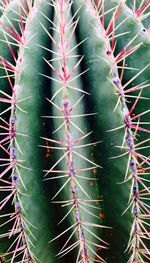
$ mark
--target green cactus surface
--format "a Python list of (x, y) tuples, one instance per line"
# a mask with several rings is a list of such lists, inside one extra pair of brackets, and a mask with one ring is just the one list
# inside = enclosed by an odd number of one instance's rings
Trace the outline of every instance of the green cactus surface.
[(150, 263), (150, 113), (150, 0), (0, 0), (0, 263)]

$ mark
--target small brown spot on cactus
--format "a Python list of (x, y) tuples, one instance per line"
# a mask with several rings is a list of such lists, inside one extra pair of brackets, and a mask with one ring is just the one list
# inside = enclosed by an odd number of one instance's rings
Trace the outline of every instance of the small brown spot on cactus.
[(147, 169), (145, 168), (143, 168), (139, 170), (139, 174), (140, 173), (144, 174)]
[(48, 158), (49, 158), (52, 153), (52, 149), (49, 148), (49, 144), (47, 140), (45, 142), (46, 150), (45, 157)]
[(105, 215), (102, 213), (100, 213), (99, 216), (102, 220), (103, 219), (105, 218)]
[(95, 169), (93, 169), (93, 174), (96, 175), (97, 174), (97, 170)]
[(93, 187), (94, 183), (93, 185), (93, 181), (90, 181), (89, 183), (90, 187)]

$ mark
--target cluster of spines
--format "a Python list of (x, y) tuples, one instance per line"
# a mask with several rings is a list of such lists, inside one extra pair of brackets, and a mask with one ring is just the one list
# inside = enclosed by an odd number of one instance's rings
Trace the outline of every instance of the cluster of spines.
[(137, 19), (141, 22), (149, 16), (149, 13), (146, 12), (147, 10), (150, 6), (150, 2), (149, 0), (147, 1), (143, 0), (139, 2), (137, 0), (133, 0), (132, 4), (131, 2), (129, 6), (129, 7), (133, 9), (132, 10), (136, 18)]
[[(122, 116), (124, 124), (121, 128), (125, 128), (125, 133), (122, 146), (119, 147), (122, 149), (126, 149), (129, 156), (126, 173), (125, 177), (124, 182), (131, 180), (131, 191), (129, 195), (129, 203), (128, 207), (125, 212), (132, 207), (131, 211), (132, 211), (133, 222), (128, 247), (131, 256), (128, 262), (132, 263), (139, 262), (145, 262), (146, 259), (150, 259), (150, 252), (147, 244), (150, 239), (149, 227), (150, 225), (147, 221), (150, 213), (149, 206), (144, 200), (149, 200), (150, 188), (146, 185), (150, 181), (141, 176), (150, 169), (150, 165), (149, 158), (138, 152), (141, 149), (146, 147), (137, 148), (145, 143), (149, 141), (149, 139), (136, 143), (138, 132), (144, 132), (149, 134), (150, 130), (140, 127), (140, 123), (144, 123), (139, 121), (141, 117), (149, 112), (150, 110), (145, 111), (136, 115), (133, 115), (136, 106), (138, 102), (141, 97), (141, 93), (142, 89), (150, 86), (149, 84), (140, 84), (130, 88), (129, 87), (133, 80), (137, 78), (148, 66), (148, 65), (134, 76), (134, 77), (124, 84), (122, 84), (122, 80), (125, 67), (125, 58), (130, 55), (134, 52), (139, 48), (141, 44), (131, 48), (130, 50), (127, 50), (129, 43), (116, 55), (114, 57), (114, 51), (115, 44), (114, 40), (115, 36), (115, 27), (114, 27), (117, 17), (119, 14), (116, 10), (105, 32), (104, 27), (104, 11), (102, 14), (102, 22), (98, 21), (99, 25), (99, 33), (100, 38), (105, 39), (106, 43), (106, 47), (110, 48), (105, 52), (108, 56), (108, 64), (110, 67), (112, 77), (111, 81), (116, 90), (115, 92), (118, 98), (118, 101), (114, 111), (116, 111), (119, 103), (121, 107)], [(138, 96), (131, 95), (131, 97), (135, 97), (135, 101), (129, 111), (127, 101), (130, 97), (130, 93), (138, 90), (140, 91)], [(135, 13), (137, 17), (140, 17), (148, 7), (150, 5), (149, 1), (138, 8)], [(103, 3), (100, 5), (99, 1), (97, 1), (97, 4), (92, 3), (93, 10), (98, 11), (96, 8), (98, 6), (102, 10), (104, 10)], [(122, 66), (120, 77), (119, 78), (118, 71), (118, 63), (123, 61)], [(109, 45), (109, 33), (112, 37), (111, 38), (111, 45)], [(98, 12), (97, 14), (97, 19), (99, 20)], [(130, 43), (133, 42), (134, 38)], [(128, 89), (124, 88), (128, 87)]]
[(3, 14), (3, 12), (8, 4), (10, 3), (10, 0), (6, 1), (8, 0), (1, 0), (0, 3), (0, 10)]
[[(29, 243), (33, 244), (27, 235), (26, 230), (30, 231), (28, 227), (28, 221), (24, 218), (23, 213), (23, 209), (20, 198), (21, 193), (18, 187), (18, 180), (20, 180), (24, 187), (23, 180), (20, 174), (19, 170), (19, 166), (21, 166), (22, 160), (17, 160), (17, 152), (21, 151), (17, 142), (16, 136), (25, 136), (22, 134), (18, 134), (16, 128), (17, 117), (16, 112), (17, 109), (23, 111), (18, 104), (22, 101), (17, 101), (17, 92), (19, 88), (20, 77), (22, 68), (21, 65), (23, 60), (23, 56), (26, 43), (25, 39), (26, 37), (26, 31), (25, 27), (27, 22), (27, 17), (30, 16), (30, 12), (32, 12), (32, 1), (27, 1), (27, 3), (20, 1), (17, 5), (17, 10), (14, 11), (18, 14), (18, 26), (20, 30), (20, 34), (8, 17), (7, 18), (8, 23), (9, 27), (4, 24), (1, 18), (1, 24), (5, 39), (9, 49), (10, 53), (10, 57), (13, 57), (14, 65), (10, 63), (8, 59), (1, 56), (1, 60), (0, 63), (6, 74), (11, 91), (11, 95), (1, 90), (1, 94), (5, 97), (0, 98), (1, 103), (9, 103), (10, 107), (6, 108), (3, 112), (0, 113), (1, 116), (7, 112), (11, 113), (10, 114), (10, 121), (6, 120), (2, 116), (1, 119), (2, 123), (1, 128), (5, 130), (6, 132), (0, 135), (5, 136), (0, 142), (1, 149), (5, 151), (6, 154), (8, 154), (8, 159), (1, 158), (0, 160), (4, 163), (2, 166), (7, 167), (0, 173), (0, 181), (4, 184), (0, 189), (9, 193), (1, 202), (0, 211), (10, 200), (14, 205), (14, 211), (8, 214), (0, 215), (1, 218), (5, 217), (8, 218), (5, 223), (2, 224), (1, 227), (12, 222), (12, 228), (8, 232), (1, 235), (1, 238), (7, 237), (13, 240), (11, 245), (8, 249), (4, 256), (8, 257), (11, 263), (16, 262), (35, 262), (35, 261), (29, 247)], [(19, 54), (17, 59), (13, 48), (16, 45), (19, 49)], [(8, 178), (7, 174), (9, 171), (11, 179), (5, 179), (5, 174)], [(8, 38), (13, 40), (10, 44)], [(5, 9), (3, 14), (5, 17)], [(11, 8), (11, 6), (7, 8)]]
[[(99, 208), (89, 202), (97, 204), (98, 200), (90, 200), (88, 194), (80, 184), (79, 180), (80, 178), (84, 179), (80, 173), (97, 168), (98, 166), (92, 161), (76, 151), (75, 149), (92, 145), (92, 143), (84, 145), (77, 145), (91, 133), (85, 134), (79, 126), (74, 123), (73, 118), (77, 118), (86, 116), (89, 114), (71, 115), (84, 96), (80, 96), (76, 102), (71, 106), (70, 94), (71, 92), (86, 93), (78, 87), (70, 84), (82, 74), (77, 74), (74, 78), (74, 74), (79, 66), (82, 59), (82, 56), (75, 65), (70, 70), (68, 64), (68, 60), (72, 58), (78, 58), (78, 55), (71, 55), (72, 51), (76, 49), (78, 45), (73, 47), (70, 45), (77, 25), (77, 21), (73, 22), (72, 17), (69, 20), (72, 1), (58, 0), (52, 4), (54, 8), (58, 23), (53, 22), (54, 32), (56, 31), (59, 35), (59, 39), (55, 40), (55, 36), (49, 35), (52, 41), (56, 51), (55, 52), (56, 57), (51, 60), (53, 61), (58, 61), (59, 69), (58, 69), (49, 61), (45, 60), (53, 71), (53, 77), (46, 76), (55, 82), (59, 83), (58, 88), (49, 101), (53, 107), (57, 109), (61, 114), (63, 116), (46, 116), (53, 119), (59, 118), (63, 120), (62, 124), (55, 130), (55, 133), (64, 130), (63, 133), (64, 141), (60, 141), (56, 139), (51, 139), (47, 138), (48, 142), (54, 143), (60, 147), (53, 146), (49, 146), (50, 148), (64, 150), (64, 154), (56, 162), (50, 170), (46, 171), (46, 175), (51, 174), (61, 174), (57, 178), (67, 177), (66, 181), (53, 198), (54, 199), (67, 185), (68, 189), (68, 193), (71, 192), (70, 198), (72, 199), (65, 201), (58, 201), (58, 203), (64, 203), (64, 205), (71, 205), (71, 208), (61, 222), (73, 211), (74, 215), (74, 224), (58, 236), (53, 239), (54, 240), (71, 229), (73, 226), (73, 231), (58, 255), (58, 256), (62, 256), (69, 252), (78, 246), (79, 248), (76, 262), (89, 263), (95, 258), (96, 262), (104, 262), (100, 255), (97, 254), (96, 250), (91, 247), (93, 246), (100, 248), (105, 248), (104, 243), (95, 233), (88, 229), (88, 227), (101, 227), (103, 226), (91, 222), (87, 222), (82, 219), (82, 210), (90, 213), (83, 205), (97, 209)], [(74, 160), (76, 156), (77, 156), (90, 164), (90, 167), (78, 168)], [(66, 170), (61, 170), (55, 168), (64, 158), (66, 161)], [(86, 238), (85, 232), (90, 233), (100, 244), (93, 243)], [(83, 135), (77, 139), (73, 139), (72, 128), (73, 128)], [(58, 97), (61, 98), (62, 107), (61, 107), (53, 101), (61, 92), (62, 96)], [(67, 246), (71, 238), (75, 234), (78, 240), (67, 248)], [(81, 197), (79, 196), (78, 187), (82, 193)], [(56, 176), (48, 178), (49, 179), (56, 179)], [(91, 257), (89, 254), (93, 254), (93, 259)], [(68, 27), (70, 33), (68, 36)]]
[[(124, 148), (128, 149), (129, 159), (126, 176), (125, 180), (132, 180), (131, 192), (130, 195), (129, 204), (132, 208), (132, 212), (134, 220), (132, 225), (131, 234), (128, 246), (129, 251), (132, 252), (129, 262), (143, 262), (150, 259), (150, 250), (149, 246), (150, 234), (149, 228), (150, 226), (149, 222), (150, 216), (150, 207), (148, 203), (150, 191), (149, 183), (150, 181), (147, 177), (149, 174), (150, 165), (149, 156), (141, 155), (141, 150), (145, 149), (150, 146), (142, 146), (149, 142), (149, 137), (143, 140), (136, 143), (138, 132), (142, 132), (149, 134), (150, 130), (142, 127), (145, 124), (149, 124), (149, 122), (142, 122), (141, 119), (142, 117), (150, 112), (150, 108), (139, 114), (133, 114), (135, 109), (138, 102), (141, 97), (142, 89), (146, 87), (149, 88), (150, 84), (140, 84), (132, 88), (128, 88), (124, 93), (124, 100), (127, 99), (126, 93), (138, 90), (140, 90), (139, 94), (136, 98), (135, 101), (129, 111), (123, 111), (125, 126), (125, 141), (127, 146)], [(146, 18), (149, 15), (144, 13), (150, 5), (150, 1), (142, 1), (137, 8), (137, 1), (135, 0), (133, 6), (133, 10), (131, 10), (134, 14), (139, 23)], [(123, 88), (124, 88), (131, 84), (134, 79), (136, 79), (135, 75)], [(146, 65), (146, 67), (140, 71), (137, 75), (138, 76), (143, 73), (149, 65)], [(143, 30), (145, 32), (144, 26), (142, 26)], [(147, 41), (149, 41), (147, 33)]]

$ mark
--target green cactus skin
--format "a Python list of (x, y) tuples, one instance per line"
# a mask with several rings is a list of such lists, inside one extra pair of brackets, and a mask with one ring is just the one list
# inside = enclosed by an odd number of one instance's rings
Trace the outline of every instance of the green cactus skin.
[[(0, 170), (0, 262), (11, 263), (65, 262), (70, 263), (93, 263), (98, 262), (119, 263), (147, 263), (150, 259), (150, 213), (149, 200), (150, 188), (149, 171), (150, 167), (149, 154), (150, 129), (149, 124), (149, 46), (149, 30), (143, 31), (143, 18), (148, 29), (150, 0), (139, 1), (100, 0), (73, 0), (25, 0), (13, 1), (0, 1), (0, 64), (0, 93), (0, 159), (1, 163)], [(133, 31), (132, 36), (128, 32)]]

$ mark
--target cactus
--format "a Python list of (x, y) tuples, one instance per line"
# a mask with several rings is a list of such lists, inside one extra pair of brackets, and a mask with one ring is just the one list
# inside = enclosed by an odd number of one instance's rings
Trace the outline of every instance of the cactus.
[(149, 13), (150, 1), (99, 0), (0, 0), (0, 7), (0, 262), (11, 263), (35, 263), (42, 262), (93, 263), (98, 262), (119, 263), (146, 263), (150, 261), (150, 182), (149, 178), (150, 160), (149, 154), (150, 130), (150, 101), (150, 69), (149, 65), (150, 53)]

